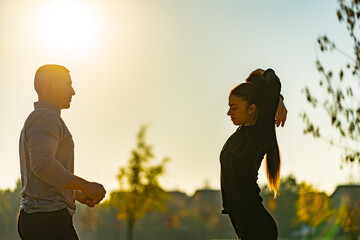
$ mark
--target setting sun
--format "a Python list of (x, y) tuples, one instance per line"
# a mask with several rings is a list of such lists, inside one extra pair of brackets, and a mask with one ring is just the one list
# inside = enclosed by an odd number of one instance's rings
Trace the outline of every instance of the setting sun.
[(35, 26), (39, 43), (44, 47), (57, 52), (64, 52), (81, 53), (85, 51), (89, 51), (91, 49), (98, 43), (100, 31), (100, 25), (101, 18), (97, 12), (92, 8), (90, 4), (86, 4), (80, 1), (50, 1), (39, 6), (37, 10)]

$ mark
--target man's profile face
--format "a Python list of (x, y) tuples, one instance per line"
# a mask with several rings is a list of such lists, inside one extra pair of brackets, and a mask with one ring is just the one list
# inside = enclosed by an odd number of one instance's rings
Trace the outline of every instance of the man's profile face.
[(56, 106), (60, 109), (66, 109), (70, 107), (70, 103), (73, 95), (75, 95), (75, 92), (72, 86), (72, 82), (71, 77), (69, 73), (64, 72), (60, 74), (59, 74), (55, 80), (54, 78), (51, 82), (51, 87), (52, 95), (55, 106)]

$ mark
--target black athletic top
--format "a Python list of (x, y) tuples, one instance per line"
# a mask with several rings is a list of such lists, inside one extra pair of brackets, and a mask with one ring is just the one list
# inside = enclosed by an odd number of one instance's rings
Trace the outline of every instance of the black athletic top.
[[(259, 195), (260, 189), (257, 184), (258, 171), (265, 153), (265, 149), (270, 145), (275, 143), (275, 114), (279, 100), (281, 85), (279, 79), (271, 68), (264, 72), (265, 86), (264, 95), (260, 104), (258, 118), (255, 124), (250, 126), (240, 126), (230, 137), (225, 144), (221, 151), (220, 157), (221, 169), (221, 188), (223, 203), (223, 213), (238, 212), (251, 213), (251, 209), (261, 204), (262, 199)], [(255, 80), (253, 83), (258, 84)]]

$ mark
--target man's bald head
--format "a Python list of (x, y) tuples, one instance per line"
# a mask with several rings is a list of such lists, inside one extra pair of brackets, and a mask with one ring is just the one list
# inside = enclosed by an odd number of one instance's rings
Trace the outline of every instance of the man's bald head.
[(34, 85), (35, 89), (38, 94), (38, 101), (45, 101), (51, 103), (60, 109), (65, 109), (70, 107), (70, 103), (75, 92), (72, 86), (72, 82), (70, 74), (68, 69), (62, 66), (58, 65), (45, 65), (40, 67), (37, 71), (35, 75)]
[(43, 91), (45, 86), (48, 85), (49, 82), (60, 79), (64, 76), (64, 74), (68, 75), (70, 71), (65, 67), (60, 65), (51, 64), (47, 64), (40, 67), (36, 72), (34, 81), (34, 85), (35, 89), (39, 96), (40, 95), (41, 95)]

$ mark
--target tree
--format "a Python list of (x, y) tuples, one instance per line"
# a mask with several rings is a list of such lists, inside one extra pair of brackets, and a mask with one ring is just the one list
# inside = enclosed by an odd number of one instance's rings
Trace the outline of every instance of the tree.
[(14, 189), (10, 189), (0, 190), (0, 239), (13, 239), (18, 237), (17, 228), (16, 229), (17, 223), (17, 215), (19, 210), (19, 206), (21, 198), (20, 196), (22, 188), (20, 179), (18, 179), (16, 183), (16, 187)]
[(329, 202), (329, 198), (326, 193), (318, 191), (311, 186), (305, 183), (301, 183), (299, 188), (299, 192), (298, 199), (296, 203), (297, 210), (296, 214), (299, 222), (304, 222), (310, 226), (310, 230), (309, 235), (311, 240), (312, 234), (312, 229), (316, 227), (327, 219), (330, 215)]
[(137, 221), (150, 211), (155, 210), (165, 210), (165, 206), (166, 194), (158, 182), (159, 177), (164, 174), (165, 166), (169, 159), (168, 158), (164, 158), (159, 165), (150, 165), (150, 160), (154, 158), (152, 146), (146, 143), (145, 138), (147, 126), (143, 124), (137, 134), (137, 141), (136, 148), (132, 150), (130, 159), (127, 167), (121, 167), (117, 177), (120, 185), (120, 189), (111, 193), (110, 200), (110, 204), (119, 210), (118, 219), (125, 219), (127, 226), (127, 240), (132, 240), (134, 228)]
[(99, 215), (98, 210), (99, 206), (96, 208), (81, 207), (82, 208), (81, 211), (77, 214), (79, 215), (78, 220), (78, 224), (79, 228), (83, 231), (94, 232), (98, 229), (98, 227), (102, 222), (102, 220)]
[(264, 205), (271, 214), (275, 219), (277, 223), (279, 236), (281, 238), (286, 238), (290, 237), (291, 233), (298, 229), (299, 224), (296, 220), (296, 203), (298, 196), (299, 186), (296, 179), (292, 174), (281, 179), (279, 189), (278, 188), (279, 196), (274, 200), (273, 194), (266, 184), (264, 185), (261, 191), (261, 194), (264, 199)]
[(305, 124), (304, 134), (310, 134), (315, 138), (321, 138), (327, 141), (332, 145), (340, 146), (345, 152), (342, 158), (345, 163), (360, 162), (360, 153), (358, 144), (360, 139), (360, 103), (359, 99), (360, 85), (360, 45), (359, 32), (360, 4), (360, 0), (338, 0), (339, 8), (336, 13), (340, 23), (344, 23), (348, 31), (348, 36), (352, 43), (353, 51), (351, 55), (347, 54), (325, 35), (318, 37), (318, 44), (323, 56), (326, 54), (337, 52), (344, 56), (344, 61), (343, 66), (338, 69), (327, 70), (318, 57), (316, 61), (316, 66), (321, 78), (318, 82), (324, 93), (324, 99), (311, 93), (310, 88), (306, 87), (303, 89), (307, 102), (311, 104), (313, 108), (321, 108), (325, 110), (329, 118), (330, 128), (335, 130), (337, 136), (324, 136), (320, 131), (320, 127), (316, 125), (306, 112), (300, 114)]
[(348, 202), (345, 202), (338, 210), (338, 220), (346, 233), (349, 235), (349, 239), (352, 240), (357, 240), (359, 237), (359, 233), (360, 213), (360, 201), (358, 201), (353, 205)]

